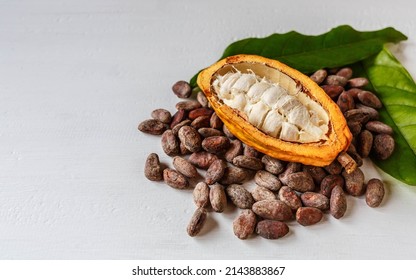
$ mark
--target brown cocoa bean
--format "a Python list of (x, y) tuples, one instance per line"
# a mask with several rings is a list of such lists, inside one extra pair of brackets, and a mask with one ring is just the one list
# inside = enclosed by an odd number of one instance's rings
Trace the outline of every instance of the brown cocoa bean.
[(199, 91), (197, 94), (196, 98), (199, 103), (200, 103), (202, 107), (208, 107), (209, 102), (208, 101), (208, 100), (203, 92)]
[(180, 128), (178, 132), (178, 136), (180, 140), (189, 151), (193, 152), (197, 152), (201, 150), (201, 146), (202, 140), (200, 135), (195, 128), (194, 128), (190, 126), (184, 126)]
[(355, 108), (355, 103), (353, 97), (345, 92), (342, 92), (339, 96), (337, 100), (337, 104), (340, 109), (342, 113), (345, 113), (347, 111)]
[(315, 189), (315, 185), (312, 176), (307, 172), (302, 171), (300, 172), (296, 172), (289, 175), (288, 176), (288, 182), (287, 186), (291, 188), (296, 191), (301, 192), (312, 191)]
[(263, 156), (261, 159), (261, 160), (264, 165), (264, 169), (269, 172), (275, 175), (279, 175), (280, 174), (285, 170), (285, 166), (283, 162), (280, 160), (267, 155), (263, 155)]
[(368, 116), (368, 120), (361, 122), (365, 123), (369, 120), (378, 120), (379, 118), (379, 114), (377, 110), (371, 107), (369, 107), (359, 103), (356, 103), (356, 108), (360, 111), (364, 113), (364, 114)]
[(378, 121), (368, 121), (365, 126), (367, 130), (379, 134), (387, 134), (392, 135), (393, 133), (393, 128), (388, 125), (382, 122)]
[(190, 125), (196, 129), (204, 128), (208, 128), (209, 126), (209, 121), (210, 117), (208, 116), (199, 116), (192, 121)]
[(210, 191), (209, 196), (211, 205), (213, 210), (220, 213), (224, 211), (227, 205), (227, 199), (225, 191), (223, 186), (217, 183), (210, 187)]
[(184, 120), (175, 125), (172, 129), (172, 133), (177, 136), (180, 128), (184, 126), (188, 126), (191, 125), (191, 120), (187, 119), (185, 120)]
[(347, 80), (351, 79), (351, 78), (353, 74), (353, 72), (351, 68), (349, 67), (344, 67), (340, 69), (336, 72), (337, 77), (338, 76), (340, 76), (346, 78)]
[(207, 212), (206, 209), (202, 208), (197, 208), (194, 213), (187, 227), (187, 232), (189, 236), (193, 237), (199, 234), (201, 230), (205, 224), (207, 216)]
[(369, 180), (367, 184), (366, 195), (366, 201), (367, 205), (374, 208), (374, 207), (378, 207), (381, 203), (384, 197), (385, 191), (383, 182), (378, 179), (374, 178), (370, 180)]
[(235, 137), (224, 124), (223, 126), (223, 132), (227, 137), (231, 139), (235, 139)]
[(200, 182), (198, 183), (197, 183), (193, 191), (193, 200), (196, 206), (199, 207), (205, 208), (208, 207), (209, 203), (209, 197), (210, 189), (208, 185), (204, 182)]
[(302, 165), (300, 163), (294, 162), (288, 162), (288, 163), (285, 170), (281, 173), (280, 173), (278, 177), (282, 184), (284, 185), (288, 185), (288, 176), (293, 173), (300, 171), (302, 169)]
[(359, 196), (363, 194), (365, 190), (364, 179), (364, 175), (361, 169), (357, 168), (356, 170), (351, 173), (348, 174), (345, 170), (341, 173), (344, 178), (345, 182), (345, 188), (347, 192), (351, 195), (355, 196)]
[(328, 75), (324, 82), (325, 84), (330, 85), (335, 85), (344, 87), (347, 84), (348, 80), (344, 77), (336, 75)]
[(198, 176), (198, 173), (195, 167), (185, 159), (179, 156), (175, 156), (173, 159), (173, 165), (177, 171), (189, 178), (194, 178)]
[(159, 181), (163, 180), (162, 169), (159, 159), (158, 155), (155, 153), (150, 153), (146, 159), (144, 173), (146, 178), (152, 181)]
[(336, 160), (335, 160), (328, 165), (323, 168), (330, 174), (341, 174), (343, 166)]
[(224, 174), (220, 181), (221, 184), (227, 185), (236, 183), (237, 184), (244, 182), (250, 175), (250, 174), (249, 170), (237, 167), (232, 166), (228, 166), (225, 170)]
[(149, 119), (142, 122), (138, 125), (138, 130), (145, 133), (155, 135), (161, 135), (167, 128), (167, 126), (165, 124), (158, 120), (153, 119)]
[(259, 158), (261, 155), (261, 153), (256, 150), (252, 147), (247, 145), (244, 146), (243, 155), (250, 157), (252, 157)]
[(175, 156), (179, 154), (180, 153), (180, 149), (179, 142), (177, 138), (173, 133), (172, 130), (166, 130), (162, 135), (161, 140), (161, 144), (162, 148), (167, 155), (170, 156)]
[(324, 81), (327, 76), (327, 71), (324, 69), (319, 69), (310, 76), (310, 77), (313, 81), (319, 85), (320, 84)]
[(361, 122), (357, 121), (351, 121), (347, 122), (347, 124), (353, 136), (357, 136), (361, 131), (362, 130), (362, 126)]
[(264, 187), (272, 191), (278, 191), (281, 187), (282, 186), (280, 181), (277, 176), (274, 175), (264, 170), (260, 170), (256, 172), (254, 179), (255, 179), (255, 183), (259, 186)]
[(163, 178), (165, 183), (170, 186), (177, 189), (183, 189), (187, 188), (189, 184), (188, 181), (185, 176), (181, 174), (175, 170), (168, 168), (167, 168), (163, 170)]
[(395, 142), (392, 136), (388, 134), (379, 134), (374, 137), (373, 146), (373, 151), (378, 159), (384, 160), (388, 158), (393, 154), (395, 147)]
[(238, 167), (246, 168), (252, 170), (260, 170), (263, 168), (263, 164), (260, 159), (253, 157), (242, 155), (238, 155), (240, 156), (236, 156), (233, 160), (233, 164), (237, 166)]
[(213, 128), (207, 127), (202, 127), (198, 129), (198, 133), (204, 138), (210, 137), (213, 136), (223, 136), (223, 133), (219, 130)]
[(329, 209), (329, 198), (324, 195), (319, 193), (311, 192), (306, 192), (302, 194), (301, 194), (300, 198), (304, 206), (317, 208), (323, 211)]
[(267, 239), (277, 239), (282, 237), (286, 235), (289, 231), (289, 227), (284, 222), (271, 220), (263, 220), (259, 222), (258, 221), (256, 228), (256, 233), (260, 236)]
[(333, 217), (337, 219), (343, 217), (347, 209), (347, 202), (344, 191), (343, 190), (341, 186), (337, 185), (332, 189), (330, 197), (330, 212)]
[(218, 157), (215, 155), (214, 154), (203, 151), (200, 152), (192, 153), (189, 157), (188, 159), (190, 163), (191, 163), (197, 167), (203, 169), (208, 169), (209, 167)]
[(214, 161), (213, 162), (208, 169), (205, 175), (205, 182), (209, 185), (211, 185), (217, 182), (223, 177), (225, 170), (227, 167), (227, 166), (226, 162), (221, 159), (218, 159)]
[(342, 86), (338, 85), (322, 85), (321, 87), (326, 93), (330, 98), (336, 100), (339, 95), (344, 91), (344, 88)]
[(222, 121), (215, 112), (211, 115), (210, 122), (210, 127), (216, 129), (221, 130), (223, 126), (223, 122)]
[(173, 129), (176, 125), (185, 120), (187, 116), (187, 112), (185, 110), (181, 109), (182, 110), (178, 110), (172, 117), (171, 123), (170, 124), (170, 128)]
[(359, 101), (364, 105), (370, 107), (377, 109), (378, 109), (382, 108), (382, 104), (378, 97), (373, 93), (369, 91), (361, 91), (357, 96)]
[(180, 154), (183, 155), (187, 155), (191, 153), (183, 144), (184, 143), (180, 143), (179, 146)]
[(192, 91), (191, 87), (189, 83), (185, 81), (178, 81), (172, 86), (172, 90), (175, 95), (180, 98), (189, 98), (192, 93)]
[(366, 123), (370, 118), (369, 114), (364, 111), (365, 110), (359, 109), (352, 109), (350, 110), (349, 110), (344, 113), (344, 117), (346, 118), (347, 122), (355, 122)]
[(253, 204), (252, 209), (257, 215), (261, 217), (266, 219), (284, 221), (289, 220), (293, 218), (292, 210), (291, 209), (288, 205), (281, 201), (277, 200), (261, 200), (263, 201), (258, 201)]
[(283, 186), (279, 191), (278, 196), (280, 200), (281, 201), (288, 205), (291, 209), (292, 210), (296, 211), (298, 208), (302, 206), (302, 203), (300, 198), (296, 192), (292, 189), (287, 186)]
[(350, 89), (349, 89), (345, 92), (348, 94), (356, 100), (358, 99), (358, 93), (359, 93), (364, 90), (360, 89), (361, 88), (352, 88)]
[(325, 177), (324, 178), (321, 183), (320, 186), (320, 193), (324, 195), (329, 198), (330, 198), (332, 190), (336, 187), (334, 186), (340, 186), (342, 189), (344, 186), (344, 179), (341, 175), (337, 175), (333, 174), (335, 175), (329, 175)]
[(156, 109), (151, 112), (151, 114), (152, 118), (161, 122), (165, 124), (170, 124), (172, 118), (171, 114), (168, 110), (160, 108), (161, 109)]
[(369, 82), (367, 78), (361, 77), (356, 77), (358, 78), (353, 78), (348, 80), (348, 86), (355, 88), (359, 88), (368, 85)]
[(198, 101), (194, 100), (188, 100), (184, 101), (177, 102), (175, 106), (177, 110), (181, 110), (190, 111), (201, 107), (201, 105)]
[(212, 153), (217, 154), (225, 152), (228, 148), (230, 144), (230, 142), (228, 138), (224, 136), (213, 136), (205, 138), (202, 142), (202, 148), (206, 151)]
[(256, 227), (257, 219), (256, 215), (253, 211), (249, 209), (246, 209), (242, 211), (241, 212), (237, 218), (233, 221), (233, 231), (234, 233), (238, 238), (243, 240), (248, 238), (248, 237), (254, 233)]
[(305, 171), (309, 173), (312, 177), (315, 184), (316, 185), (320, 185), (324, 177), (328, 176), (327, 175), (325, 171), (322, 167), (306, 165), (303, 166), (303, 171)]
[(264, 200), (273, 199), (277, 200), (277, 198), (275, 194), (270, 190), (267, 188), (259, 186), (256, 186), (252, 192), (251, 194), (255, 201), (259, 201)]
[(297, 209), (296, 214), (296, 221), (300, 224), (304, 226), (308, 226), (313, 225), (319, 222), (323, 218), (323, 214), (321, 210), (317, 208), (311, 207), (301, 207)]
[(243, 145), (241, 141), (237, 139), (233, 139), (235, 140), (231, 140), (230, 143), (228, 150), (225, 152), (224, 157), (226, 160), (227, 161), (232, 163), (233, 159), (237, 156), (242, 154), (243, 152)]
[(207, 127), (208, 127), (210, 122), (209, 121), (213, 112), (213, 110), (209, 108), (205, 108), (204, 107), (200, 108), (197, 108), (190, 111), (189, 110), (188, 117), (189, 119), (194, 120), (199, 117), (201, 116), (205, 116), (208, 117), (208, 123)]
[(227, 186), (225, 190), (227, 195), (235, 206), (241, 209), (250, 209), (255, 201), (254, 200), (250, 192), (245, 189), (242, 185), (236, 184), (232, 184), (228, 186)]
[(361, 131), (361, 132), (358, 136), (358, 151), (361, 157), (364, 158), (368, 157), (372, 148), (373, 144), (373, 136), (371, 132), (365, 129)]

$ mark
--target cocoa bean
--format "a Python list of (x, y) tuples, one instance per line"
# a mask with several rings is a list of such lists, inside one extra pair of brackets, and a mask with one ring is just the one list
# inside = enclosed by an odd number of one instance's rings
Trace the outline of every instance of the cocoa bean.
[(255, 214), (252, 210), (248, 209), (246, 209), (242, 211), (241, 212), (237, 218), (233, 221), (233, 231), (235, 235), (236, 236), (240, 239), (246, 239), (251, 235), (254, 233), (256, 226), (257, 218)]
[(241, 209), (250, 209), (255, 201), (254, 200), (250, 192), (245, 189), (242, 185), (236, 184), (232, 184), (228, 186), (227, 186), (225, 190), (227, 195), (235, 206)]
[(306, 165), (303, 166), (303, 171), (305, 171), (309, 173), (312, 177), (315, 184), (316, 185), (320, 185), (324, 177), (328, 176), (327, 175), (325, 171), (322, 167)]
[(291, 188), (296, 191), (301, 192), (312, 191), (315, 189), (315, 185), (312, 176), (307, 172), (302, 171), (300, 172), (296, 172), (289, 175), (288, 176), (288, 182), (287, 186)]
[(359, 88), (368, 85), (369, 82), (368, 79), (367, 79), (363, 77), (356, 77), (358, 78), (353, 78), (348, 80), (348, 86), (355, 88)]
[(364, 105), (370, 107), (377, 109), (378, 109), (382, 108), (382, 104), (378, 97), (373, 93), (369, 91), (361, 91), (357, 96), (359, 101)]
[(200, 182), (198, 183), (197, 183), (193, 191), (193, 199), (196, 206), (199, 207), (205, 208), (208, 207), (209, 203), (209, 197), (210, 189), (208, 185), (204, 182)]
[(197, 108), (190, 111), (189, 110), (188, 117), (189, 119), (194, 120), (199, 117), (202, 116), (206, 116), (208, 119), (208, 123), (207, 127), (208, 127), (210, 122), (209, 121), (213, 112), (213, 110), (209, 108), (205, 108), (204, 107), (200, 108)]
[(337, 100), (337, 104), (339, 107), (342, 113), (344, 113), (347, 111), (355, 108), (355, 104), (354, 100), (352, 96), (345, 92), (342, 92), (339, 96)]
[(209, 121), (210, 117), (208, 116), (199, 116), (192, 121), (190, 125), (196, 129), (204, 128), (208, 128), (209, 126)]
[(292, 211), (288, 205), (281, 201), (277, 200), (261, 200), (263, 201), (258, 201), (253, 204), (252, 209), (257, 215), (261, 217), (266, 219), (284, 221), (292, 219), (293, 217)]
[(359, 93), (364, 90), (360, 89), (361, 88), (352, 88), (350, 89), (349, 89), (345, 92), (348, 94), (356, 100), (358, 99), (358, 93)]
[(231, 140), (230, 143), (228, 150), (225, 152), (224, 157), (226, 160), (227, 161), (232, 163), (233, 159), (237, 156), (242, 154), (243, 150), (243, 145), (241, 141), (237, 139), (233, 139), (235, 140)]
[(288, 162), (288, 163), (285, 170), (281, 173), (280, 173), (278, 177), (282, 184), (284, 185), (288, 185), (288, 176), (293, 173), (300, 171), (302, 169), (302, 165), (300, 163), (294, 162)]
[(236, 156), (233, 160), (233, 164), (239, 167), (246, 168), (252, 170), (259, 170), (263, 168), (263, 164), (259, 158), (242, 155), (238, 155), (240, 156)]
[(178, 136), (180, 140), (189, 151), (193, 152), (197, 152), (201, 149), (201, 145), (202, 141), (200, 134), (198, 133), (196, 129), (190, 126), (184, 126), (180, 128), (178, 132)]
[(301, 194), (300, 198), (304, 206), (317, 208), (323, 211), (327, 210), (329, 207), (329, 199), (324, 195), (319, 193), (311, 192), (306, 192), (302, 194)]
[(175, 156), (179, 154), (180, 153), (180, 149), (179, 142), (176, 136), (173, 134), (172, 130), (167, 130), (162, 134), (161, 141), (161, 145), (164, 152), (169, 156)]
[(373, 146), (373, 151), (378, 159), (384, 160), (388, 158), (393, 154), (395, 147), (395, 142), (392, 136), (388, 134), (379, 134), (374, 137)]
[(378, 207), (381, 203), (384, 197), (385, 193), (384, 185), (382, 181), (378, 179), (374, 178), (370, 180), (369, 180), (367, 184), (366, 195), (366, 201), (367, 205), (374, 208), (374, 207)]
[(219, 213), (224, 211), (227, 205), (227, 199), (225, 191), (223, 186), (217, 183), (211, 186), (209, 195), (210, 201), (212, 208), (215, 212), (219, 212)]
[(344, 91), (344, 88), (342, 86), (338, 85), (322, 85), (321, 87), (326, 93), (330, 98), (336, 100), (339, 95)]
[(337, 175), (333, 174), (335, 175), (329, 175), (325, 177), (324, 178), (321, 183), (320, 186), (320, 193), (324, 195), (329, 198), (331, 195), (332, 190), (336, 187), (334, 186), (338, 186), (342, 188), (344, 187), (344, 179), (341, 175)]
[(214, 154), (203, 151), (200, 152), (192, 153), (189, 157), (188, 159), (190, 163), (191, 163), (197, 167), (203, 169), (208, 169), (209, 167), (218, 157), (215, 155)]
[(185, 81), (178, 81), (172, 86), (172, 90), (175, 95), (180, 98), (189, 98), (192, 93), (192, 91), (191, 87), (189, 83)]
[(168, 168), (167, 168), (163, 170), (163, 178), (166, 184), (174, 188), (179, 189), (183, 189), (187, 188), (189, 184), (188, 181), (185, 176), (181, 174), (175, 170)]
[(210, 127), (213, 128), (220, 130), (221, 130), (223, 126), (223, 122), (222, 121), (215, 112), (211, 115), (210, 122)]
[(387, 134), (392, 135), (393, 133), (393, 129), (388, 125), (382, 122), (378, 121), (368, 121), (365, 126), (367, 130), (379, 134)]
[(226, 151), (230, 144), (230, 142), (228, 138), (224, 136), (212, 136), (205, 138), (202, 142), (202, 147), (205, 151), (216, 154), (222, 153)]
[(146, 159), (144, 173), (146, 178), (152, 181), (159, 181), (163, 180), (162, 169), (159, 159), (158, 155), (155, 153), (150, 153)]
[(330, 197), (330, 212), (333, 217), (337, 219), (343, 217), (347, 209), (347, 201), (343, 190), (341, 186), (337, 185), (332, 189)]
[(259, 158), (261, 155), (261, 153), (256, 150), (252, 147), (247, 145), (244, 146), (243, 155), (250, 157), (252, 157)]
[(340, 76), (346, 78), (347, 80), (351, 79), (351, 78), (353, 74), (353, 72), (351, 68), (349, 67), (344, 67), (340, 69), (336, 72), (337, 77), (338, 76)]
[(319, 69), (310, 76), (310, 77), (313, 81), (319, 85), (320, 84), (324, 81), (327, 76), (327, 71), (324, 69)]
[(264, 165), (264, 169), (269, 172), (275, 175), (278, 175), (284, 171), (285, 167), (284, 163), (280, 160), (267, 155), (263, 155), (263, 156), (261, 159), (261, 160)]
[(363, 120), (362, 123), (366, 123), (369, 120), (378, 120), (379, 118), (379, 114), (377, 110), (371, 107), (369, 107), (359, 103), (357, 103), (356, 106), (357, 109), (363, 113), (368, 116), (368, 120), (367, 118), (364, 122)]
[(274, 175), (264, 170), (260, 170), (258, 171), (257, 171), (254, 178), (257, 185), (263, 187), (264, 187), (272, 191), (278, 191), (281, 187), (282, 186), (280, 180)]
[(189, 236), (193, 237), (199, 234), (201, 230), (205, 224), (207, 216), (207, 211), (203, 208), (197, 208), (194, 213), (187, 227), (187, 232)]
[(256, 228), (256, 233), (260, 236), (267, 239), (276, 239), (280, 238), (284, 236), (289, 232), (289, 228), (284, 222), (271, 220), (263, 220), (259, 222), (258, 221)]
[(198, 133), (204, 138), (210, 137), (213, 136), (223, 136), (223, 133), (219, 130), (213, 128), (207, 127), (202, 127), (198, 129)]
[(216, 160), (212, 162), (205, 175), (205, 183), (208, 183), (206, 184), (211, 185), (215, 183), (220, 180), (223, 176), (227, 167), (227, 166), (226, 162), (221, 159), (216, 159)]
[(348, 80), (344, 77), (336, 75), (328, 75), (324, 82), (325, 84), (330, 85), (342, 86), (343, 87), (347, 84)]
[(181, 110), (190, 111), (201, 107), (201, 105), (198, 101), (194, 100), (187, 100), (185, 101), (177, 102), (175, 106), (177, 110)]
[(185, 159), (179, 156), (175, 156), (173, 159), (173, 165), (177, 171), (189, 178), (194, 178), (198, 176), (198, 173), (195, 167)]
[(185, 120), (187, 116), (187, 112), (185, 110), (181, 109), (182, 110), (178, 110), (172, 117), (171, 124), (170, 123), (170, 128), (172, 129), (178, 124), (184, 120)]
[(358, 151), (361, 157), (364, 158), (368, 157), (372, 148), (373, 144), (373, 136), (371, 132), (365, 129), (358, 135)]
[(191, 153), (183, 144), (184, 143), (180, 143), (179, 146), (180, 154), (183, 155), (187, 155)]
[(252, 192), (251, 194), (255, 201), (259, 201), (264, 200), (273, 199), (277, 200), (277, 198), (275, 194), (270, 190), (267, 188), (259, 186), (256, 186)]
[(328, 165), (323, 168), (330, 174), (341, 174), (343, 166), (336, 160), (335, 160)]
[(280, 200), (281, 201), (288, 205), (291, 209), (292, 210), (296, 211), (298, 208), (302, 206), (302, 203), (300, 198), (296, 192), (292, 189), (287, 186), (283, 186), (279, 191), (278, 196)]
[(313, 207), (301, 207), (297, 209), (296, 214), (296, 221), (300, 224), (304, 226), (308, 226), (313, 225), (319, 222), (323, 218), (323, 214), (321, 210)]
[(170, 124), (172, 118), (171, 114), (168, 110), (160, 108), (161, 109), (156, 109), (151, 112), (151, 114), (152, 118), (161, 122), (165, 124)]
[(346, 118), (347, 122), (356, 122), (365, 123), (370, 119), (370, 115), (365, 110), (359, 109), (353, 109), (349, 110), (344, 113), (344, 117)]
[(357, 121), (350, 121), (348, 122), (347, 123), (347, 124), (353, 136), (356, 136), (361, 132), (362, 126), (361, 122)]
[(149, 119), (142, 122), (138, 125), (138, 130), (145, 133), (155, 135), (161, 135), (167, 128), (165, 124), (158, 120), (153, 119)]
[(221, 184), (227, 185), (236, 183), (237, 184), (244, 182), (249, 177), (250, 173), (248, 170), (241, 168), (232, 166), (228, 166), (225, 170), (224, 174), (220, 181)]
[(177, 136), (180, 128), (184, 126), (188, 126), (191, 125), (191, 120), (187, 119), (185, 120), (184, 120), (176, 124), (172, 129), (172, 133)]
[(364, 179), (364, 175), (361, 169), (357, 168), (356, 170), (349, 174), (345, 171), (342, 172), (342, 176), (344, 177), (345, 183), (345, 188), (347, 192), (351, 195), (355, 196), (359, 196), (363, 194), (365, 190)]
[(208, 107), (209, 102), (208, 101), (204, 93), (200, 91), (197, 94), (196, 98), (199, 103), (200, 103), (202, 107)]

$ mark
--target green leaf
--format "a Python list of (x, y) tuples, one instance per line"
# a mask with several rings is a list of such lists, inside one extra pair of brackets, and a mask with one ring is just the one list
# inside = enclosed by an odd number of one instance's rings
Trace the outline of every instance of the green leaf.
[[(381, 30), (375, 31), (360, 32), (347, 25), (343, 25), (335, 28), (326, 33), (316, 36), (304, 35), (294, 31), (282, 34), (273, 34), (264, 38), (249, 38), (234, 42), (226, 48), (221, 58), (239, 54), (254, 54), (278, 60), (304, 73), (309, 73), (324, 67), (337, 67), (357, 62), (376, 54), (382, 50), (384, 43), (389, 42), (396, 43), (407, 38), (404, 34), (390, 27)], [(192, 87), (197, 87), (196, 80), (197, 74), (190, 81)]]
[(410, 185), (416, 185), (416, 84), (408, 72), (385, 47), (380, 53), (356, 64), (353, 68), (355, 73), (368, 78), (370, 82), (368, 89), (376, 93), (379, 98), (382, 102), (384, 107), (379, 110), (381, 121), (391, 126), (394, 131), (394, 137), (396, 144), (395, 150), (392, 156), (386, 160), (380, 161), (373, 157), (373, 161), (384, 171), (399, 180)]

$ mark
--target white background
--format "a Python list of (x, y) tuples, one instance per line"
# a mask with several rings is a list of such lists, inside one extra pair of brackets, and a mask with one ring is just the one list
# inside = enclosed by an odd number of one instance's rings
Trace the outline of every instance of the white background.
[(391, 259), (414, 259), (416, 255), (416, 188), (404, 185), (375, 169), (371, 163), (366, 163), (365, 176), (383, 178), (387, 187), (386, 198), (379, 209), (368, 208), (363, 198), (349, 198), (348, 210), (344, 218), (337, 220), (327, 215), (321, 223), (307, 228), (290, 222), (291, 233), (280, 240), (272, 241), (258, 237), (242, 241), (233, 236), (231, 223), (239, 211), (231, 208), (222, 214), (212, 213), (202, 236), (189, 238), (185, 229), (194, 208), (190, 191), (177, 191), (163, 184), (148, 181), (143, 174), (144, 160), (150, 152), (157, 152), (164, 163), (171, 165), (171, 159), (163, 154), (159, 137), (142, 134), (137, 129), (137, 124), (150, 116), (151, 110), (161, 107), (174, 112), (174, 104), (179, 101), (169, 88), (179, 79), (188, 80), (198, 70), (214, 62), (229, 43), (241, 38), (287, 32), (293, 30), (312, 35), (321, 34), (338, 25), (348, 24), (359, 30), (373, 30), (392, 26), (409, 36), (408, 41), (401, 43), (395, 54), (416, 78), (416, 43), (415, 1), (295, 1), (236, 1), (212, 0), (208, 1), (58, 0), (0, 0), (0, 259)]

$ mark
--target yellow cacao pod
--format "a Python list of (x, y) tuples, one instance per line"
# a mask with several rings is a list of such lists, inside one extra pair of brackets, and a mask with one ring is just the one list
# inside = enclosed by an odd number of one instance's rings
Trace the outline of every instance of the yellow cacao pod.
[(339, 108), (323, 90), (322, 88), (302, 73), (278, 61), (254, 55), (236, 55), (221, 60), (200, 72), (197, 82), (200, 88), (206, 96), (218, 116), (232, 133), (244, 143), (272, 157), (287, 161), (299, 162), (308, 165), (325, 166), (331, 163), (341, 151), (346, 151), (352, 139), (352, 135), (348, 128), (345, 118)]

